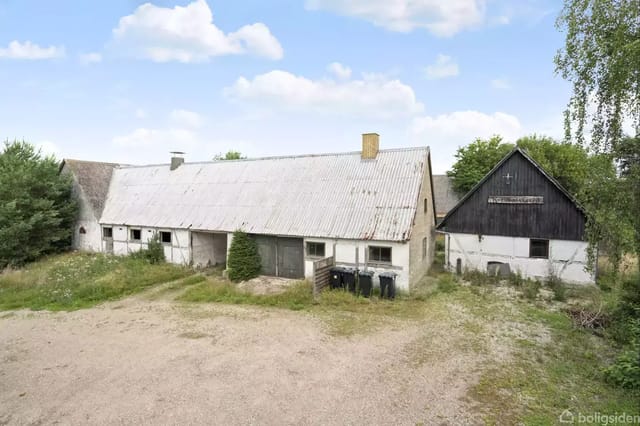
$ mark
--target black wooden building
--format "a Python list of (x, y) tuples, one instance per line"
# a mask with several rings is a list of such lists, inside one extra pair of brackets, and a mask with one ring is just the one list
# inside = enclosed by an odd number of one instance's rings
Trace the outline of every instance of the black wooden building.
[(574, 240), (584, 240), (586, 217), (584, 211), (573, 197), (554, 179), (549, 175), (521, 148), (516, 148), (504, 158), (473, 188), (459, 202), (445, 217), (439, 225), (438, 230), (445, 232), (547, 239)]

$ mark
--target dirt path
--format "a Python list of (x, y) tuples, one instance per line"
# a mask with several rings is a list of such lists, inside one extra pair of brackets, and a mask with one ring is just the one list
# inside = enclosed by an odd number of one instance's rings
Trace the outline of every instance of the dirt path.
[(307, 313), (216, 305), (184, 305), (164, 299), (154, 300), (138, 297), (70, 313), (29, 312), (0, 313), (0, 424), (417, 424), (480, 424), (465, 400), (466, 391), (478, 378), (479, 358), (459, 349), (461, 332), (454, 323), (444, 330), (440, 324), (414, 322), (392, 326), (371, 334), (337, 337), (327, 334), (324, 322)]

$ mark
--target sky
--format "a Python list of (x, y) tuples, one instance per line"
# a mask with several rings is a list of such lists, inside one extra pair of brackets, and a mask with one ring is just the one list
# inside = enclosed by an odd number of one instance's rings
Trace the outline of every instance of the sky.
[(457, 149), (478, 138), (499, 134), (508, 142), (532, 133), (562, 138), (562, 113), (570, 94), (570, 85), (554, 73), (553, 59), (565, 38), (554, 26), (563, 2), (546, 0), (329, 0), (270, 1), (154, 0), (149, 3), (133, 0), (0, 0), (0, 140), (25, 140), (58, 157), (135, 164), (167, 163), (172, 151), (186, 151), (186, 161), (204, 161), (232, 149), (251, 157), (354, 151), (361, 150), (361, 133), (379, 132), (381, 149), (429, 145), (435, 174), (449, 170)]

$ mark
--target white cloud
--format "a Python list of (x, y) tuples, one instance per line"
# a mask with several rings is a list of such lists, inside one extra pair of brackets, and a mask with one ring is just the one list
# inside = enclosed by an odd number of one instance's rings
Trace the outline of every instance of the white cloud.
[(102, 62), (102, 55), (99, 53), (95, 52), (91, 52), (91, 53), (84, 54), (80, 54), (79, 57), (80, 62), (85, 65), (88, 65)]
[(503, 112), (497, 112), (490, 114), (469, 110), (471, 111), (459, 111), (447, 114), (414, 118), (411, 128), (411, 133), (414, 140), (420, 144), (429, 145), (434, 153), (434, 172), (442, 173), (450, 168), (454, 159), (454, 155), (458, 147), (467, 145), (477, 138), (486, 138), (496, 135), (502, 136), (505, 141), (513, 141), (526, 133), (517, 117)]
[(155, 151), (162, 148), (173, 149), (183, 149), (188, 146), (192, 146), (197, 143), (197, 136), (193, 131), (179, 128), (160, 129), (138, 128), (125, 135), (114, 137), (112, 141), (115, 145), (123, 147), (134, 148), (152, 147)]
[(276, 60), (282, 58), (283, 50), (279, 42), (271, 33), (268, 27), (261, 23), (247, 24), (235, 32), (227, 34), (214, 25), (212, 12), (205, 0), (196, 0), (184, 7), (165, 8), (146, 3), (138, 7), (133, 14), (121, 18), (118, 25), (112, 32), (117, 48), (135, 56), (150, 59), (157, 62), (179, 61), (185, 63), (206, 61), (212, 57), (224, 55), (252, 54)]
[(423, 105), (418, 101), (412, 88), (398, 80), (392, 80), (382, 75), (366, 74), (359, 80), (340, 81), (329, 79), (313, 80), (284, 71), (276, 70), (256, 76), (251, 80), (241, 76), (232, 87), (225, 88), (224, 93), (232, 99), (266, 104), (270, 106), (294, 110), (303, 110), (331, 114), (376, 117), (382, 118), (386, 117), (418, 113), (424, 109)]
[(136, 118), (140, 119), (144, 119), (148, 117), (148, 116), (147, 112), (143, 109), (142, 108), (138, 108), (135, 110), (135, 114)]
[(203, 122), (202, 118), (199, 114), (195, 112), (182, 109), (174, 109), (170, 114), (170, 119), (177, 124), (182, 126), (195, 128), (201, 126)]
[(327, 70), (331, 73), (336, 77), (340, 79), (348, 79), (351, 77), (352, 71), (349, 67), (345, 66), (342, 64), (337, 62), (333, 62), (327, 66)]
[(0, 48), (0, 58), (16, 59), (35, 60), (49, 59), (63, 57), (65, 56), (65, 48), (62, 46), (56, 46), (42, 47), (29, 41), (21, 42), (14, 40), (9, 43), (8, 47), (4, 48)]
[(459, 69), (458, 64), (454, 62), (450, 56), (439, 54), (436, 59), (435, 63), (426, 67), (426, 77), (429, 79), (440, 79), (459, 75)]
[(393, 31), (408, 32), (418, 28), (425, 28), (436, 36), (449, 37), (463, 30), (476, 27), (483, 23), (485, 19), (485, 0), (348, 0), (307, 0), (306, 5), (310, 9), (331, 11), (343, 15), (357, 17)]
[(491, 87), (495, 89), (502, 90), (506, 90), (511, 89), (511, 86), (508, 80), (500, 78), (495, 79), (491, 80)]

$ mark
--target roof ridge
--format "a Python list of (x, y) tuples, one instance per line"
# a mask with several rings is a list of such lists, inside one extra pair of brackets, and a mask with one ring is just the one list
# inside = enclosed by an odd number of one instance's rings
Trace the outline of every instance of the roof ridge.
[[(353, 155), (360, 155), (362, 151), (347, 151), (349, 152), (326, 153), (293, 155), (273, 156), (259, 157), (239, 159), (229, 160), (216, 160), (204, 161), (186, 162), (182, 165), (216, 164), (221, 163), (237, 163), (253, 161), (274, 160), (290, 159), (316, 157), (342, 156)], [(382, 149), (377, 152), (382, 153), (395, 152), (416, 151), (423, 150), (427, 152), (430, 151), (428, 146), (417, 146), (415, 147), (406, 147)], [(139, 168), (165, 166), (170, 164), (168, 163), (158, 163), (154, 164), (134, 165), (117, 164), (122, 168)]]

